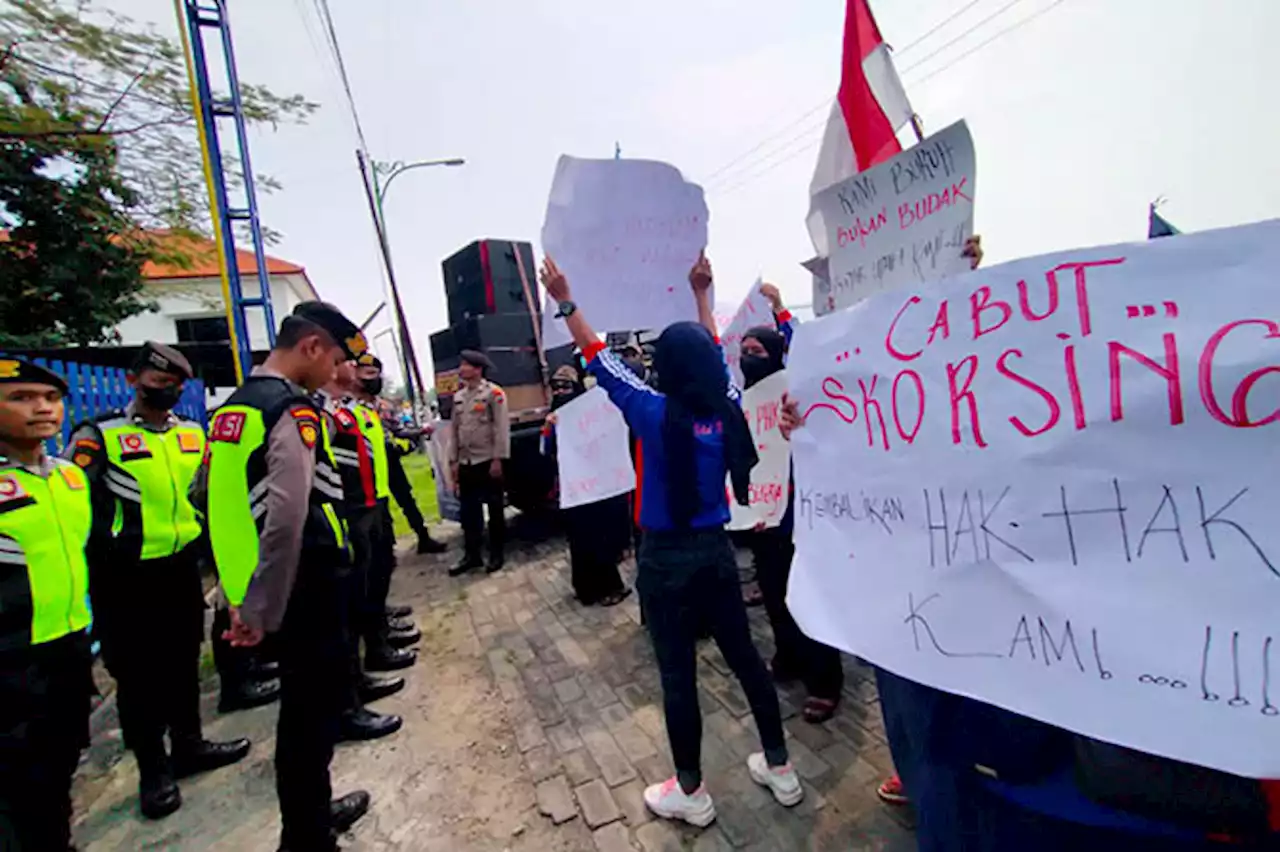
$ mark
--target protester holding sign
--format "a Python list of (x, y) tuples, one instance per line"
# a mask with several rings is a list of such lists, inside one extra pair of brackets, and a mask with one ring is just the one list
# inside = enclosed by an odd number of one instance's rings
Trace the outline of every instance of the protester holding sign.
[[(776, 652), (771, 664), (773, 678), (779, 683), (802, 680), (809, 695), (803, 707), (805, 721), (816, 724), (829, 720), (837, 709), (844, 680), (841, 658), (838, 650), (809, 638), (800, 630), (786, 605), (786, 594), (793, 556), (794, 506), (792, 477), (787, 475), (786, 508), (779, 525), (767, 528), (762, 520), (750, 534), (748, 540), (768, 616), (774, 633)], [(761, 326), (749, 329), (742, 337), (740, 363), (748, 391), (774, 376), (782, 376), (790, 328), (789, 317), (775, 288), (771, 298), (779, 329)]]
[(707, 624), (747, 696), (765, 750), (747, 759), (751, 776), (785, 806), (797, 805), (805, 795), (788, 758), (777, 695), (752, 641), (739, 592), (737, 564), (725, 527), (730, 515), (724, 482), (729, 475), (738, 503), (747, 503), (750, 473), (757, 456), (739, 404), (740, 392), (729, 382), (723, 353), (716, 340), (709, 295), (712, 279), (710, 263), (701, 255), (689, 276), (702, 325), (682, 321), (667, 327), (656, 342), (655, 357), (659, 386), (656, 391), (641, 383), (614, 353), (607, 351), (571, 297), (568, 281), (550, 258), (544, 262), (540, 278), (589, 363), (587, 367), (639, 437), (643, 450), (641, 522), (645, 532), (639, 557), (638, 589), (662, 678), (665, 718), (677, 775), (644, 791), (645, 803), (654, 813), (704, 827), (716, 818), (715, 806), (701, 781), (701, 722), (697, 699), (696, 637), (700, 624)]
[[(601, 500), (570, 506), (562, 510), (570, 551), (571, 580), (575, 596), (582, 605), (615, 606), (631, 594), (619, 575), (618, 566), (630, 540), (629, 499), (625, 493)], [(557, 369), (551, 380), (552, 412), (548, 417), (543, 432), (543, 454), (555, 458), (559, 449), (557, 411), (588, 393), (581, 374), (575, 365), (565, 365)]]

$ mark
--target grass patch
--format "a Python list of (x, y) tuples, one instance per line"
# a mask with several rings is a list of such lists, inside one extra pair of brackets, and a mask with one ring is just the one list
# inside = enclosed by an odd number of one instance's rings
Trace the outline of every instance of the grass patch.
[[(419, 453), (412, 453), (402, 458), (402, 463), (407, 477), (413, 489), (418, 506), (429, 524), (439, 520), (439, 512), (435, 481), (429, 456)], [(410, 535), (412, 531), (393, 497), (390, 506), (396, 537)]]

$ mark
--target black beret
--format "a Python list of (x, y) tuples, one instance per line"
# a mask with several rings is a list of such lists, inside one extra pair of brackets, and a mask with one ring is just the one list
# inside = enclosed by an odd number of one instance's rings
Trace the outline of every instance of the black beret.
[(191, 365), (185, 356), (175, 348), (155, 341), (148, 341), (143, 346), (133, 364), (132, 369), (134, 373), (139, 373), (144, 369), (155, 369), (180, 377), (185, 380), (194, 379), (194, 373)]
[(491, 370), (494, 366), (492, 362), (486, 354), (482, 352), (474, 350), (462, 350), (459, 354), (460, 360), (472, 366), (481, 368), (483, 370)]
[(68, 392), (68, 384), (62, 376), (50, 370), (25, 360), (12, 358), (1, 358), (0, 363), (0, 384), (36, 384), (52, 386), (65, 396)]
[(337, 308), (331, 304), (321, 301), (308, 301), (297, 304), (291, 315), (305, 320), (325, 330), (345, 351), (349, 360), (357, 359), (368, 351), (368, 343), (360, 329)]

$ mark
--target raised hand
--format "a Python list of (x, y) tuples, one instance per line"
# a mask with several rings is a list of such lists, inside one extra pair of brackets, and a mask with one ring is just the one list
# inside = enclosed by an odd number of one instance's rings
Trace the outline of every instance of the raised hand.
[(703, 251), (690, 271), (689, 276), (689, 281), (695, 294), (707, 293), (713, 282), (713, 275), (710, 262)]
[(983, 258), (984, 253), (981, 244), (981, 236), (975, 234), (966, 239), (965, 243), (961, 256), (970, 259), (970, 266), (971, 270), (976, 269), (980, 264)]
[(761, 294), (770, 304), (775, 313), (780, 313), (783, 308), (783, 304), (779, 289), (776, 285), (769, 283), (763, 283), (761, 286)]
[(551, 298), (558, 303), (570, 300), (570, 290), (566, 276), (560, 271), (552, 258), (545, 257), (539, 272), (540, 281)]
[(804, 419), (799, 410), (799, 403), (787, 394), (783, 394), (782, 401), (779, 429), (784, 439), (789, 441), (792, 433), (804, 425)]

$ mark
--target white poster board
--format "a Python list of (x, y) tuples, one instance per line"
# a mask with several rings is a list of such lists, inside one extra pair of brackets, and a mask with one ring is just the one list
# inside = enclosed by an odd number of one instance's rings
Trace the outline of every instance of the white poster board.
[(614, 406), (602, 388), (594, 387), (556, 412), (556, 436), (561, 508), (569, 508), (599, 501), (627, 493), (635, 488), (635, 471), (629, 450), (628, 429), (620, 411)]
[(793, 435), (797, 555), (789, 586), (788, 607), (807, 634), (917, 682), (986, 701), (1101, 740), (1250, 777), (1280, 777), (1280, 645), (1280, 459), (1280, 225), (1276, 222), (1028, 259), (870, 298), (856, 310), (832, 314), (798, 329), (787, 373), (807, 424)]
[(789, 442), (784, 439), (779, 430), (782, 398), (787, 392), (787, 376), (785, 371), (780, 371), (758, 383), (743, 393), (742, 406), (756, 444), (759, 461), (752, 470), (750, 488), (750, 504), (745, 508), (732, 499), (732, 487), (729, 481), (731, 519), (727, 528), (731, 530), (748, 530), (763, 522), (765, 529), (779, 526), (789, 504), (789, 488), (791, 455)]
[(742, 338), (745, 332), (751, 328), (763, 325), (772, 328), (776, 327), (771, 305), (761, 292), (762, 282), (758, 278), (740, 305), (728, 317), (721, 317), (717, 311), (717, 323), (726, 360), (738, 386), (742, 386), (744, 382), (739, 363), (741, 354), (740, 350)]
[(814, 210), (822, 216), (830, 247), (828, 275), (815, 275), (814, 314), (821, 315), (850, 306), (880, 291), (922, 283), (969, 270), (969, 261), (961, 256), (965, 241), (973, 232), (973, 202), (976, 186), (976, 164), (972, 140), (965, 122), (961, 120), (887, 161), (817, 194), (813, 200)]
[[(677, 168), (662, 162), (626, 159), (593, 160), (562, 156), (557, 164), (541, 236), (543, 252), (554, 259), (570, 283), (574, 299), (599, 333), (663, 329), (673, 322), (697, 319), (697, 309), (687, 275), (707, 241), (708, 211), (701, 187), (685, 180)], [(563, 322), (554, 318), (557, 308), (548, 299), (543, 318), (543, 337), (547, 348), (571, 342)]]

